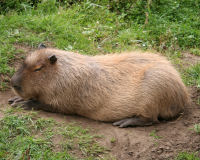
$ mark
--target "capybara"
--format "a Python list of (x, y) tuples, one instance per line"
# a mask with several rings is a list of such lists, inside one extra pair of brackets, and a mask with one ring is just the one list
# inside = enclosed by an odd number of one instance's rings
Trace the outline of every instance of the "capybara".
[(28, 107), (67, 114), (75, 114), (90, 118), (95, 120), (107, 122), (115, 122), (112, 124), (120, 127), (135, 126), (144, 126), (159, 122), (158, 119), (162, 119), (167, 120), (177, 116), (186, 106), (190, 105), (190, 98), (186, 88), (179, 75), (170, 62), (163, 57), (156, 54), (134, 52), (119, 54), (115, 54), (92, 56), (88, 56), (56, 49), (47, 48), (43, 45), (38, 50), (28, 55), (20, 69), (14, 75), (11, 80), (11, 84), (15, 91), (21, 98), (14, 98), (9, 101), (11, 105), (23, 104), (23, 107)]

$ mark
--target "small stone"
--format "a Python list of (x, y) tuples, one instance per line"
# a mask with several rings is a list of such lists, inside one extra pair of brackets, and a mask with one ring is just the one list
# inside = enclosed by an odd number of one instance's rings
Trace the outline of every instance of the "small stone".
[(157, 151), (158, 154), (162, 154), (164, 150), (164, 149), (160, 147)]
[(133, 156), (133, 152), (131, 151), (132, 152), (128, 152), (128, 155)]

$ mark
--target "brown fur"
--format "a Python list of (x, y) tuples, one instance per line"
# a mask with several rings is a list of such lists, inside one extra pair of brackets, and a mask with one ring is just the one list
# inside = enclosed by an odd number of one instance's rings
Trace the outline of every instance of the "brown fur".
[[(138, 116), (143, 117), (155, 122), (157, 121), (158, 117), (165, 119), (169, 119), (176, 116), (179, 113), (190, 103), (190, 99), (187, 90), (182, 81), (178, 73), (170, 63), (165, 58), (155, 54), (133, 52), (129, 53), (95, 56), (92, 57), (64, 51), (55, 49), (41, 49), (30, 54), (26, 59), (23, 66), (13, 77), (13, 83), (17, 82), (22, 87), (22, 91), (17, 91), (18, 94), (25, 99), (29, 99), (32, 98), (42, 103), (52, 107), (52, 110), (67, 114), (77, 114), (96, 120), (113, 122), (114, 121), (129, 117)], [(54, 64), (49, 64), (48, 57), (52, 55), (56, 55), (58, 61)], [(39, 71), (34, 73), (34, 69), (43, 66), (43, 68)]]

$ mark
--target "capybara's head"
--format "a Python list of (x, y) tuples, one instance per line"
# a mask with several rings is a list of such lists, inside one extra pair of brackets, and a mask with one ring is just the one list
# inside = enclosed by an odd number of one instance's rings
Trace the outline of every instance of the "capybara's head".
[(57, 59), (56, 55), (49, 51), (44, 45), (40, 45), (40, 46), (39, 50), (29, 54), (26, 58), (22, 65), (13, 76), (11, 80), (11, 84), (15, 91), (18, 95), (25, 99), (32, 99), (37, 98), (38, 95), (42, 89), (48, 87), (50, 81), (53, 77), (54, 72), (56, 69), (57, 63)]

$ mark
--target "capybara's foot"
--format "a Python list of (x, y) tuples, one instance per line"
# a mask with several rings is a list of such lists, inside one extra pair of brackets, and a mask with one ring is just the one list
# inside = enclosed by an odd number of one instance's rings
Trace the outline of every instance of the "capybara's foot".
[(9, 98), (8, 103), (13, 107), (20, 107), (26, 110), (32, 110), (34, 108), (32, 104), (35, 102), (31, 100), (24, 100), (23, 98), (19, 97), (14, 97), (10, 99)]
[(57, 112), (57, 110), (53, 109), (50, 105), (46, 105), (42, 104), (39, 102), (35, 100), (25, 100), (20, 97), (14, 97), (10, 99), (9, 98), (8, 103), (13, 107), (20, 107), (24, 109), (25, 110), (44, 110), (50, 112)]
[(129, 118), (123, 119), (119, 121), (113, 123), (114, 126), (119, 126), (121, 128), (137, 126), (148, 126), (153, 124), (153, 122), (151, 121), (147, 121), (149, 120), (138, 117), (131, 117), (133, 118)]
[(21, 104), (25, 101), (20, 97), (16, 96), (8, 100), (8, 102), (11, 106), (16, 107), (16, 106)]

